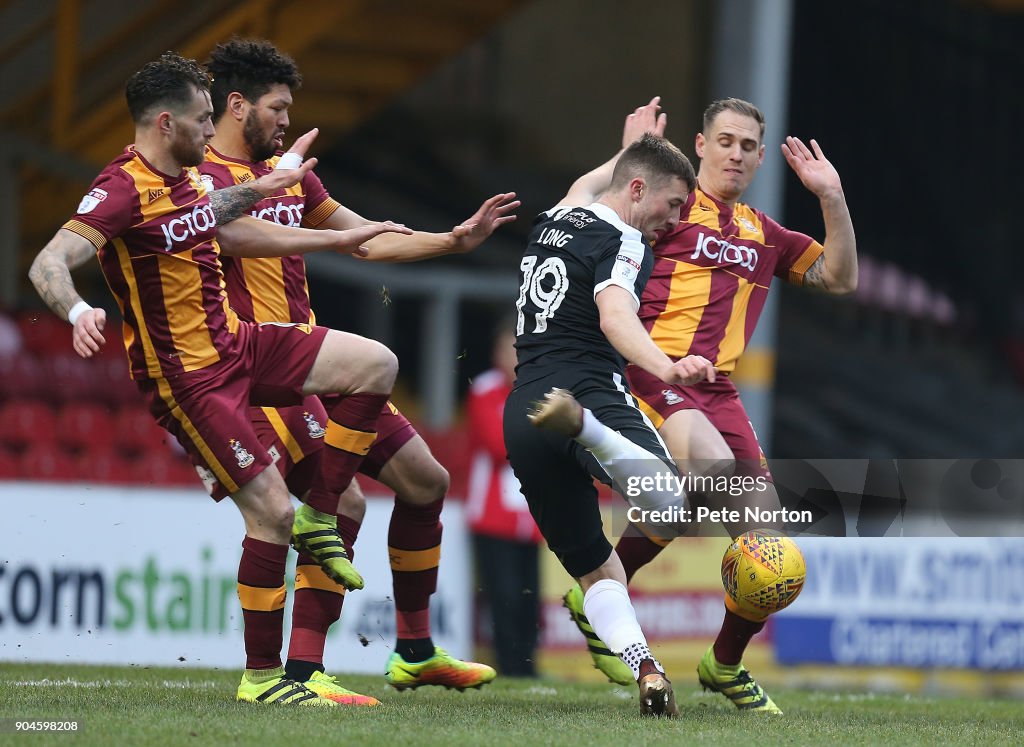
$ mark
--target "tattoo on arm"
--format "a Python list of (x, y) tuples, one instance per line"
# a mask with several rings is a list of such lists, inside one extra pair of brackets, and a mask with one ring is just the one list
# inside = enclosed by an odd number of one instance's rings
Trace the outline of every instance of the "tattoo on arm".
[(825, 276), (825, 258), (822, 254), (812, 264), (805, 273), (803, 283), (805, 287), (815, 288), (827, 291), (829, 291), (829, 286)]
[(241, 216), (253, 205), (265, 197), (260, 192), (253, 188), (244, 184), (240, 184), (230, 187), (216, 190), (210, 193), (210, 204), (219, 225), (227, 224)]
[(83, 264), (95, 251), (92, 244), (81, 238), (69, 239), (58, 234), (38, 255), (30, 268), (29, 277), (40, 296), (52, 311), (67, 320), (68, 311), (82, 299), (75, 288), (71, 275), (71, 270)]

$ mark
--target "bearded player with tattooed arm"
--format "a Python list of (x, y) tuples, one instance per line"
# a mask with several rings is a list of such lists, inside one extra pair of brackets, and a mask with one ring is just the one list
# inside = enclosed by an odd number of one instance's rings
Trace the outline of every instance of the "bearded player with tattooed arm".
[[(285, 597), (285, 567), (294, 514), (284, 482), (254, 432), (248, 413), (249, 402), (271, 405), (295, 404), (311, 394), (333, 395), (322, 471), (316, 490), (337, 496), (347, 488), (365, 453), (362, 444), (373, 441), (376, 419), (393, 386), (398, 361), (386, 347), (365, 338), (309, 325), (256, 325), (241, 321), (227, 303), (219, 258), (218, 233), (240, 254), (277, 256), (319, 249), (352, 252), (380, 232), (410, 232), (398, 224), (380, 223), (345, 231), (313, 231), (272, 225), (240, 214), (263, 196), (302, 179), (315, 162), (270, 176), (262, 183), (210, 196), (195, 170), (214, 131), (206, 73), (193, 61), (169, 52), (132, 75), (125, 92), (135, 127), (135, 142), (101, 172), (76, 212), (35, 259), (29, 276), (50, 308), (75, 325), (75, 349), (86, 358), (102, 344), (103, 312), (89, 308), (75, 291), (69, 272), (96, 251), (107, 283), (120, 305), (130, 372), (157, 422), (177, 438), (195, 465), (213, 474), (241, 511), (246, 527), (238, 578), (247, 662), (237, 693), (238, 700), (332, 707), (338, 705), (285, 677), (280, 658)], [(360, 588), (363, 581), (343, 557), (337, 568), (352, 588)]]

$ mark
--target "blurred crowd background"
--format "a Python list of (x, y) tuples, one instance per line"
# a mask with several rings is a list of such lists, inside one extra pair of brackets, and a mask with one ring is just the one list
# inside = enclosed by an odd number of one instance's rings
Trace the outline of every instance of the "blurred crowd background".
[[(862, 278), (856, 295), (839, 300), (781, 287), (737, 376), (769, 457), (1017, 457), (1024, 447), (1024, 308), (1019, 125), (1024, 119), (1024, 60), (1017, 46), (1024, 33), (1024, 3), (1019, 0), (719, 0), (653, 0), (640, 6), (618, 0), (458, 0), (182, 2), (98, 0), (6, 0), (0, 7), (0, 347), (0, 476), (187, 483), (195, 478), (147, 423), (127, 376), (115, 322), (99, 360), (81, 362), (70, 349), (70, 328), (48, 313), (25, 278), (30, 260), (73, 211), (95, 172), (132, 139), (122, 83), (139, 66), (168, 48), (202, 60), (213, 45), (233, 34), (267, 37), (295, 57), (306, 79), (292, 109), (291, 138), (318, 125), (318, 171), (333, 196), (362, 214), (442, 231), (464, 220), (487, 195), (515, 190), (523, 201), (518, 220), (472, 254), (405, 266), (374, 266), (345, 257), (319, 256), (309, 262), (312, 303), (320, 323), (376, 337), (394, 348), (403, 366), (396, 401), (438, 449), (458, 485), (463, 399), (474, 376), (489, 367), (494, 322), (512, 308), (518, 288), (518, 261), (533, 216), (556, 202), (573, 178), (615, 152), (624, 114), (658, 94), (669, 117), (668, 135), (691, 157), (702, 110), (714, 98), (737, 95), (760, 105), (768, 114), (766, 163), (748, 200), (796, 230), (822, 237), (820, 210), (780, 157), (779, 144), (787, 134), (817, 139), (842, 176), (857, 233)], [(95, 265), (75, 275), (85, 298), (118, 316)]]

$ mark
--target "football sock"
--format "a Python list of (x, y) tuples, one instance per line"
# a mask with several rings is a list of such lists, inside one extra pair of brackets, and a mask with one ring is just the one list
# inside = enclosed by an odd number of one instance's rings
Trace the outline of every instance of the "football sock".
[(429, 636), (425, 638), (409, 639), (399, 637), (396, 642), (395, 650), (407, 663), (416, 663), (424, 661), (434, 655), (435, 648), (432, 640)]
[[(580, 433), (574, 439), (590, 451), (613, 481), (617, 488), (632, 505), (645, 509), (656, 509), (683, 504), (686, 494), (677, 488), (675, 481), (666, 479), (677, 475), (673, 466), (602, 423), (589, 409), (583, 407), (583, 425)], [(637, 479), (647, 481), (652, 489), (640, 491), (626, 490)]]
[(338, 504), (338, 496), (346, 490), (376, 437), (376, 423), (382, 408), (388, 400), (388, 394), (366, 393), (358, 393), (347, 395), (329, 395), (322, 397), (329, 414), (324, 443), (322, 463), (320, 472), (313, 481), (307, 504), (323, 513), (334, 514)]
[(291, 659), (289, 659), (285, 666), (285, 676), (297, 682), (304, 683), (308, 681), (315, 672), (324, 671), (322, 663)]
[(594, 631), (613, 653), (617, 654), (633, 671), (635, 677), (639, 677), (641, 663), (646, 659), (653, 659), (625, 587), (620, 582), (610, 579), (601, 579), (591, 586), (584, 595), (584, 611)]
[(245, 673), (246, 679), (254, 683), (261, 683), (278, 677), (285, 676), (285, 671), (281, 666), (265, 669), (246, 669)]
[(620, 658), (631, 668), (634, 677), (637, 681), (643, 676), (654, 673), (665, 674), (662, 665), (653, 656), (646, 643), (634, 643), (629, 646), (620, 654)]
[(280, 656), (283, 636), (283, 620), (286, 595), (285, 580), (285, 564), (289, 548), (287, 544), (274, 544), (246, 536), (242, 542), (242, 552), (238, 573), (238, 594), (241, 605), (244, 630), (243, 638), (246, 655), (246, 669), (253, 670), (276, 668), (281, 666)]
[[(344, 600), (345, 588), (328, 577), (312, 557), (305, 553), (300, 553), (296, 565), (296, 580), (293, 604), (292, 625), (286, 668), (289, 677), (304, 683), (315, 670), (323, 671), (323, 658), (328, 630), (340, 617)], [(355, 520), (338, 514), (338, 531), (344, 543), (350, 559), (354, 561), (354, 546), (360, 526)], [(304, 677), (297, 676), (304, 673)]]
[(725, 616), (722, 626), (713, 646), (714, 656), (718, 663), (724, 666), (733, 667), (738, 666), (741, 662), (744, 651), (753, 637), (764, 628), (764, 621), (756, 622), (745, 619), (726, 608)]
[[(426, 505), (414, 505), (396, 498), (389, 526), (388, 540), (390, 564), (392, 572), (396, 619), (397, 639), (407, 641), (430, 640), (429, 599), (436, 589), (441, 540), (443, 528), (440, 520), (443, 498)], [(430, 651), (423, 659), (433, 654), (433, 644), (430, 642)], [(422, 646), (415, 649), (422, 652)]]

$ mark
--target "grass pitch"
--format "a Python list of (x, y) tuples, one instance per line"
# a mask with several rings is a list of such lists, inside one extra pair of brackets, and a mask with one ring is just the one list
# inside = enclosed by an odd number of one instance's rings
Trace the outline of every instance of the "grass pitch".
[[(1019, 701), (806, 692), (773, 688), (768, 691), (787, 713), (782, 719), (739, 713), (719, 695), (702, 693), (692, 679), (678, 675), (675, 685), (682, 716), (674, 721), (639, 716), (635, 690), (606, 685), (500, 679), (479, 691), (458, 692), (428, 687), (401, 694), (390, 689), (381, 677), (351, 675), (339, 679), (348, 687), (380, 698), (384, 705), (374, 708), (303, 709), (235, 703), (233, 699), (240, 671), (12, 664), (1, 663), (0, 676), (0, 744), (62, 745), (66, 744), (171, 747), (179, 745), (327, 746), (482, 745), (606, 745), (713, 744), (802, 745), (843, 744), (879, 745), (1021, 744), (1024, 739), (1024, 709)], [(12, 731), (12, 719), (80, 720), (78, 732), (18, 734)]]

